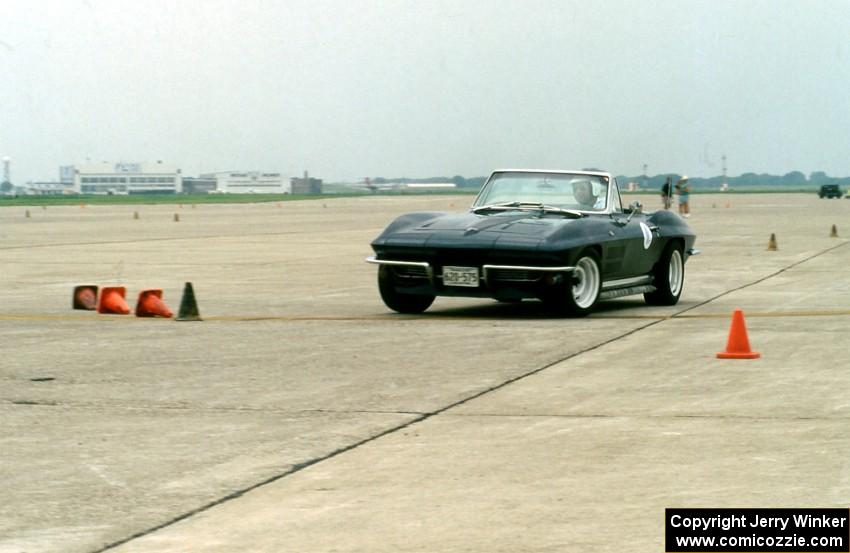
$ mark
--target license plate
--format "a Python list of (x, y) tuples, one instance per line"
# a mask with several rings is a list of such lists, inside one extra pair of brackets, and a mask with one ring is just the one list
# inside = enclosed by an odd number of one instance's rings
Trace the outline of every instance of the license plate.
[(443, 269), (443, 283), (447, 286), (474, 287), (479, 287), (479, 276), (477, 267), (467, 267), (445, 266)]

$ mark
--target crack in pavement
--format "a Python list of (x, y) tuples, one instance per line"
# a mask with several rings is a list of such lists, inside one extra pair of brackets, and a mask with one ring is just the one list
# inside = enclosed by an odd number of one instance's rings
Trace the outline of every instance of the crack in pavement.
[(492, 413), (451, 413), (443, 415), (448, 417), (469, 418), (481, 417), (488, 418), (548, 418), (577, 419), (654, 419), (658, 420), (671, 419), (697, 419), (730, 420), (773, 421), (841, 421), (850, 420), (850, 415), (846, 416), (773, 416), (739, 415), (695, 414), (673, 414), (645, 415), (633, 414), (577, 413), (573, 414), (561, 413), (516, 413), (512, 414)]

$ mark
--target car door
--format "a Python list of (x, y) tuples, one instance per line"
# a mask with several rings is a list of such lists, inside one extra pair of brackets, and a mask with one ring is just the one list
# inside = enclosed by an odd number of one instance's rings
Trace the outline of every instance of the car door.
[(633, 215), (623, 229), (626, 240), (626, 249), (623, 270), (624, 276), (630, 277), (648, 274), (660, 256), (663, 245), (658, 232), (658, 227), (648, 219), (647, 215), (643, 213), (638, 213)]
[(631, 208), (623, 209), (619, 191), (615, 179), (612, 194), (613, 210), (611, 218), (611, 229), (609, 233), (611, 239), (608, 250), (618, 254), (607, 256), (609, 261), (603, 269), (607, 269), (605, 279), (634, 277), (648, 274), (661, 253), (662, 244), (659, 236), (657, 226), (652, 223), (644, 213), (633, 213)]

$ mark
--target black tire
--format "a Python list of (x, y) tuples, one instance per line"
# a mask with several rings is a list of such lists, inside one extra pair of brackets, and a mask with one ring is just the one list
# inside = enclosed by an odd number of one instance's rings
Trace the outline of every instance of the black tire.
[(595, 251), (589, 249), (584, 251), (579, 255), (575, 265), (577, 269), (566, 278), (564, 283), (553, 286), (545, 293), (543, 300), (549, 310), (557, 314), (575, 317), (584, 317), (592, 311), (598, 301), (602, 282), (602, 275), (598, 256)]
[(655, 292), (644, 293), (646, 304), (670, 306), (675, 305), (679, 300), (684, 284), (685, 266), (682, 248), (679, 243), (673, 242), (666, 247), (660, 259), (653, 269), (653, 284), (656, 288)]
[(416, 314), (421, 313), (428, 309), (435, 300), (435, 295), (421, 295), (401, 293), (396, 290), (392, 270), (389, 266), (381, 265), (378, 272), (378, 285), (380, 294), (383, 301), (387, 307), (397, 312), (407, 314)]

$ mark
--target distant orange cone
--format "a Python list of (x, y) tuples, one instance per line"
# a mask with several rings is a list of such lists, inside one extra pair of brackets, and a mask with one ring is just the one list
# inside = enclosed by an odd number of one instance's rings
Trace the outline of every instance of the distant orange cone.
[(74, 288), (72, 299), (72, 305), (73, 309), (84, 310), (95, 310), (97, 307), (97, 298), (98, 286), (92, 285), (79, 285)]
[(716, 354), (717, 358), (726, 359), (754, 359), (760, 357), (760, 353), (751, 351), (742, 310), (738, 309), (734, 311), (728, 339), (725, 351)]
[(130, 309), (125, 301), (126, 291), (125, 287), (104, 287), (101, 291), (100, 295), (98, 299), (97, 308), (97, 313), (118, 314), (130, 314)]
[(136, 317), (162, 317), (169, 318), (173, 316), (173, 312), (168, 308), (162, 300), (162, 289), (148, 289), (140, 292), (135, 311)]

